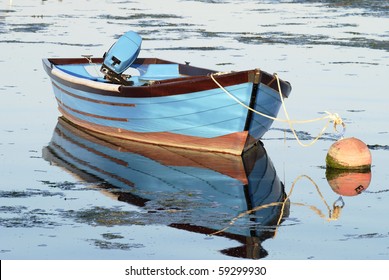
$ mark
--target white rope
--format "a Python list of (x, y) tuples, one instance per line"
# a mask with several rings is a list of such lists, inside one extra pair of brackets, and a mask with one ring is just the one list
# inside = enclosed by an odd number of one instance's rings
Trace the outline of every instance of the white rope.
[(89, 64), (93, 66), (95, 73), (96, 71), (96, 76), (102, 78), (104, 77), (101, 72), (97, 69), (97, 64), (92, 61), (92, 55), (80, 55), (83, 57), (89, 62)]
[[(281, 88), (280, 81), (277, 74), (273, 74), (277, 81), (278, 91), (286, 119), (283, 119), (271, 116), (258, 111), (250, 107), (245, 104), (232, 94), (225, 89), (215, 78), (214, 76), (224, 74), (222, 73), (215, 73), (210, 75), (211, 78), (215, 83), (221, 89), (230, 97), (236, 102), (245, 108), (257, 114), (274, 121), (284, 122), (288, 123), (289, 126), (294, 136), (297, 141), (301, 146), (306, 147), (313, 145), (323, 135), (325, 131), (328, 127), (332, 120), (334, 124), (334, 131), (338, 132), (336, 127), (339, 125), (343, 125), (342, 136), (345, 131), (345, 125), (343, 121), (340, 116), (336, 113), (331, 113), (327, 111), (323, 111), (328, 115), (318, 118), (305, 120), (291, 120), (285, 104), (284, 99)], [(302, 143), (298, 137), (293, 125), (294, 124), (310, 123), (328, 119), (327, 122), (316, 138), (307, 144)]]

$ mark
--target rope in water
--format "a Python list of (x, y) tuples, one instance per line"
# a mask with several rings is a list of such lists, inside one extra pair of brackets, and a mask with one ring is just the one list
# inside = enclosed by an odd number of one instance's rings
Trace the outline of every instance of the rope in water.
[[(345, 131), (345, 125), (343, 121), (340, 116), (336, 113), (331, 113), (327, 111), (324, 111), (327, 115), (318, 118), (305, 120), (291, 120), (284, 101), (284, 97), (282, 93), (280, 82), (278, 75), (274, 73), (274, 77), (276, 78), (278, 89), (278, 91), (282, 105), (283, 110), (286, 117), (286, 119), (283, 119), (271, 116), (258, 111), (248, 106), (241, 101), (235, 96), (228, 91), (215, 79), (215, 75), (220, 75), (225, 73), (215, 73), (210, 75), (211, 78), (220, 89), (221, 89), (230, 97), (236, 102), (245, 108), (257, 114), (274, 121), (287, 122), (295, 138), (300, 145), (304, 147), (307, 147), (312, 145), (319, 140), (326, 130), (331, 122), (331, 120), (334, 124), (334, 131), (338, 132), (336, 127), (339, 125), (342, 125), (343, 129), (341, 133), (341, 137)], [(316, 138), (307, 144), (302, 143), (297, 134), (292, 124), (297, 124), (317, 122), (317, 121), (326, 120), (328, 120)]]

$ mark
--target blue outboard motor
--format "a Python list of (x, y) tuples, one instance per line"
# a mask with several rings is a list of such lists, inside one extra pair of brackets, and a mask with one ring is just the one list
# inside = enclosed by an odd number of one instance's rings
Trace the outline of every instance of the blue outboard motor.
[(132, 31), (128, 31), (118, 39), (118, 41), (112, 45), (110, 49), (104, 55), (104, 61), (100, 70), (101, 72), (105, 74), (105, 78), (109, 80), (114, 83), (117, 83), (125, 85), (132, 85), (132, 82), (127, 79), (131, 76), (123, 75), (123, 72), (128, 69), (131, 65), (136, 59), (140, 51), (142, 39), (137, 33)]

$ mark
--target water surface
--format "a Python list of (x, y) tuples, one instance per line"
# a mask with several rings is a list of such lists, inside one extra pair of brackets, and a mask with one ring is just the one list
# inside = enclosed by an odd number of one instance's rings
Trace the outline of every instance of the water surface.
[[(2, 1), (0, 8), (0, 65), (1, 69), (0, 92), (0, 259), (227, 259), (250, 258), (281, 259), (389, 259), (389, 222), (385, 217), (388, 207), (389, 192), (387, 162), (389, 149), (387, 104), (389, 100), (386, 86), (389, 61), (389, 7), (387, 1), (231, 1), (136, 1), (38, 1)], [(309, 119), (322, 116), (324, 111), (338, 113), (346, 123), (346, 137), (358, 137), (369, 146), (373, 159), (370, 182), (359, 193), (336, 192), (330, 186), (324, 160), (329, 147), (340, 136), (330, 127), (315, 146), (300, 148), (286, 124), (276, 123), (263, 139), (265, 152), (258, 155), (248, 168), (242, 170), (241, 162), (222, 157), (204, 160), (203, 156), (165, 150), (188, 160), (176, 166), (150, 154), (141, 154), (133, 147), (119, 153), (116, 143), (109, 145), (80, 136), (58, 132), (61, 125), (49, 79), (44, 72), (41, 63), (42, 57), (78, 57), (84, 54), (101, 56), (120, 35), (130, 29), (137, 31), (143, 38), (141, 57), (156, 57), (179, 62), (189, 61), (194, 65), (222, 71), (257, 68), (277, 73), (292, 84), (293, 90), (286, 104), (292, 119)], [(309, 142), (318, 134), (325, 123), (294, 126), (302, 141)], [(263, 184), (256, 196), (262, 199), (248, 203), (246, 189)], [(290, 195), (288, 203), (280, 203), (286, 195)], [(108, 161), (113, 169), (102, 169)]]

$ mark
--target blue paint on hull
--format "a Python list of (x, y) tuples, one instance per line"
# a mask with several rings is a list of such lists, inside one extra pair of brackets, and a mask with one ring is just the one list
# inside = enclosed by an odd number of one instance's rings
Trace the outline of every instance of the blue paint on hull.
[[(276, 117), (282, 104), (278, 93), (273, 90), (265, 85), (261, 84), (258, 88), (257, 93), (257, 99), (254, 108), (257, 111), (272, 117)], [(269, 130), (274, 120), (272, 120), (259, 114), (253, 113), (251, 117), (250, 125), (249, 130), (249, 134), (256, 139), (261, 138), (265, 132)]]
[[(78, 90), (53, 81), (53, 87), (55, 95), (60, 104), (61, 108), (69, 114), (89, 123), (137, 132), (168, 132), (190, 136), (209, 138), (221, 136), (236, 132), (244, 131), (248, 110), (236, 102), (219, 88), (210, 90), (195, 92), (187, 94), (148, 98), (135, 98), (99, 95)], [(271, 116), (277, 116), (281, 103), (276, 91), (261, 84), (258, 89), (255, 109)], [(270, 127), (273, 121), (253, 113), (249, 134), (258, 140)], [(245, 104), (249, 104), (253, 83), (243, 83), (225, 88), (232, 94)]]

